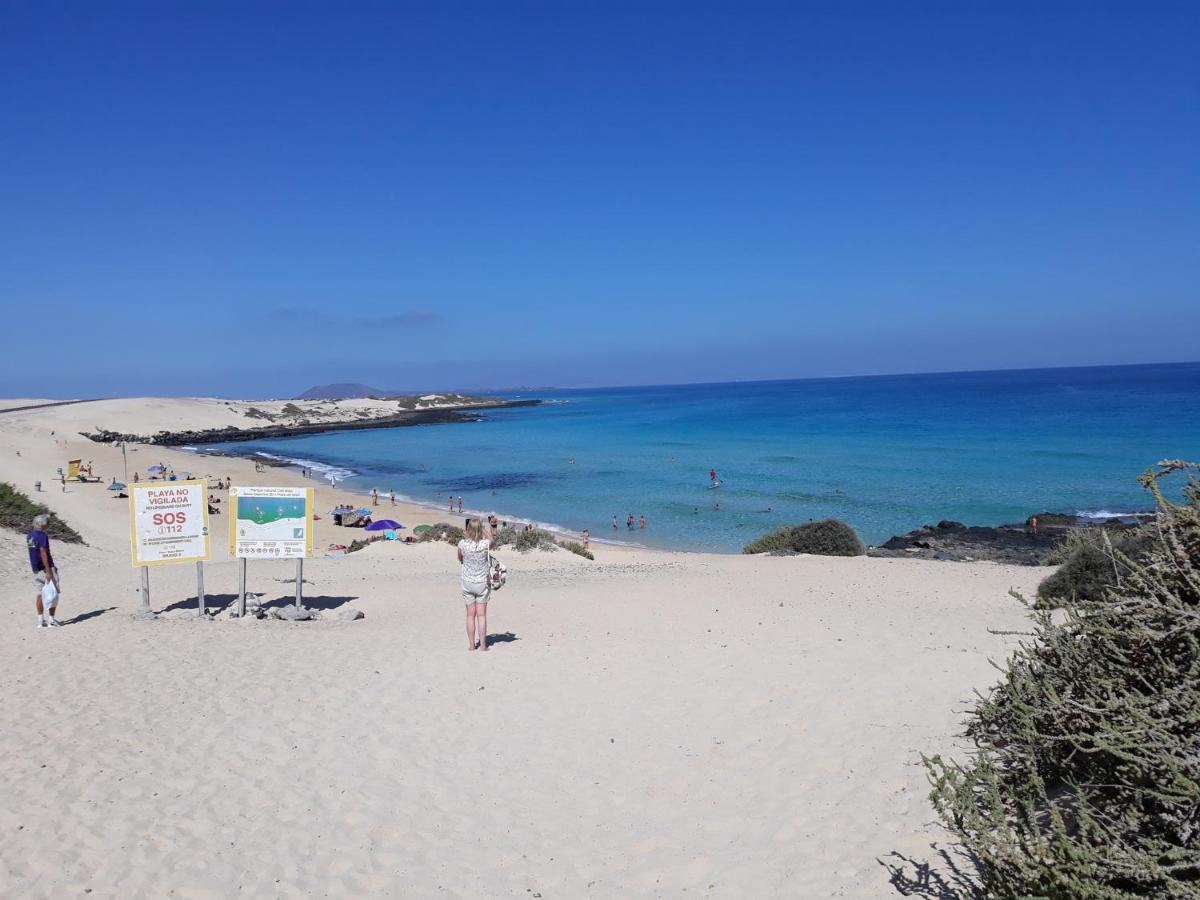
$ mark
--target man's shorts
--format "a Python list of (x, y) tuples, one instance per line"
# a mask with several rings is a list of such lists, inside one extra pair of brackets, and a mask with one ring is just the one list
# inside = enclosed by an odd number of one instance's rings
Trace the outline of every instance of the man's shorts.
[[(34, 573), (35, 584), (39, 590), (47, 583), (46, 571), (42, 570)], [(53, 572), (61, 596), (61, 578), (56, 567), (54, 567)]]
[(490, 596), (490, 586), (486, 584), (480, 585), (474, 585), (462, 584), (462, 594), (465, 606), (473, 603), (486, 604)]

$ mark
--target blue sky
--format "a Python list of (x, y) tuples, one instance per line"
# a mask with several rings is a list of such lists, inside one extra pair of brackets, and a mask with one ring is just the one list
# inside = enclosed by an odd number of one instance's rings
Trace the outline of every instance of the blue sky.
[(155, 393), (286, 396), (323, 381), (360, 381), (391, 388), (620, 384), (1192, 360), (1200, 355), (1200, 5), (1193, 3), (380, 3), (0, 3), (0, 299), (15, 330), (0, 361), (4, 395), (69, 396)]

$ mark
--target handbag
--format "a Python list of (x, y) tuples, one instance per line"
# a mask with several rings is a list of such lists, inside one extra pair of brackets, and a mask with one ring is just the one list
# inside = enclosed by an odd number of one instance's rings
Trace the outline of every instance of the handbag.
[(489, 548), (488, 555), (488, 582), (490, 591), (496, 591), (500, 589), (505, 585), (507, 578), (507, 567), (497, 559), (493, 557)]

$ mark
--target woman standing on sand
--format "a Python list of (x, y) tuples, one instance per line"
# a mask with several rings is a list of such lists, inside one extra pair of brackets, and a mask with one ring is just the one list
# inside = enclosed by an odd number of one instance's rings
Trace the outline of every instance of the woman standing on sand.
[(466, 608), (466, 627), (469, 645), (468, 650), (476, 650), (476, 636), (479, 650), (487, 651), (487, 604), (490, 597), (489, 572), (489, 556), (496, 543), (490, 528), (485, 532), (480, 519), (470, 519), (466, 524), (464, 538), (458, 543), (457, 556), (462, 566), (460, 579), (462, 595)]

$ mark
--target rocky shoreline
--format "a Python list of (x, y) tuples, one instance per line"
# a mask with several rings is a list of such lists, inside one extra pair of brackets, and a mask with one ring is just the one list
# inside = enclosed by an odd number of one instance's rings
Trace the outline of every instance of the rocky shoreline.
[[(1103, 519), (1082, 519), (1073, 515), (1046, 512), (1037, 514), (1025, 523), (1007, 524), (994, 527), (970, 526), (960, 522), (944, 520), (934, 525), (927, 525), (903, 535), (895, 536), (877, 547), (869, 548), (867, 555), (874, 557), (911, 558), (951, 561), (990, 561), (1029, 566), (1048, 565), (1055, 551), (1071, 531), (1099, 528), (1122, 529), (1134, 527), (1154, 516), (1149, 513)], [(1036, 531), (1030, 523), (1035, 517), (1037, 521)]]
[(359, 419), (300, 424), (296, 423), (279, 423), (253, 428), (230, 426), (218, 429), (175, 431), (161, 431), (153, 435), (126, 434), (102, 429), (95, 432), (79, 432), (82, 436), (99, 443), (121, 442), (178, 446), (247, 441), (330, 432), (479, 421), (483, 417), (477, 413), (488, 410), (540, 405), (540, 399), (521, 400), (505, 400), (484, 404), (422, 410), (404, 411), (391, 415)]

